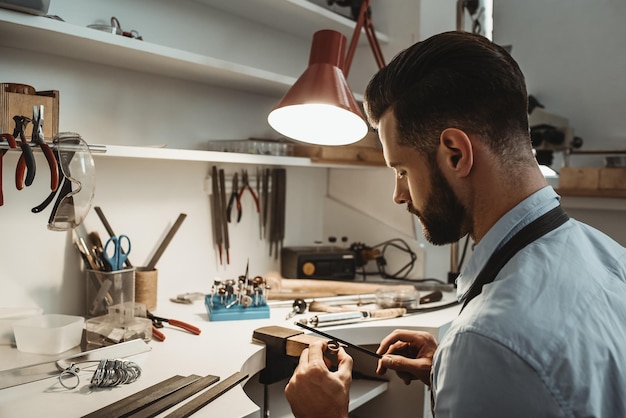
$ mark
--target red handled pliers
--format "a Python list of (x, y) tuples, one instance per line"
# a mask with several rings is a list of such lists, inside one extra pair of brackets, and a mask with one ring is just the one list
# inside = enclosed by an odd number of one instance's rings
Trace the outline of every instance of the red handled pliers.
[[(44, 106), (33, 106), (33, 115), (32, 142), (38, 145), (44, 154), (48, 163), (50, 171), (50, 185), (51, 191), (56, 191), (59, 184), (59, 176), (56, 159), (50, 147), (45, 141), (43, 132), (44, 110)], [(16, 172), (16, 186), (18, 190), (23, 189), (24, 185), (31, 186), (33, 179), (29, 180), (31, 169), (28, 158), (32, 158), (32, 152), (25, 139), (23, 132), (24, 127), (23, 125), (19, 136), (22, 138), (22, 148), (23, 152), (18, 161)], [(34, 179), (35, 171), (35, 163), (33, 158), (32, 165), (32, 176)], [(28, 167), (28, 173), (26, 177), (26, 181), (24, 181), (24, 172)], [(24, 144), (27, 146), (30, 153), (26, 152)]]
[[(4, 201), (2, 187), (2, 178), (3, 158), (4, 154), (8, 151), (8, 148), (0, 150), (0, 206), (4, 205)], [(17, 144), (15, 139), (13, 135), (6, 133), (1, 133), (0, 138), (7, 141), (9, 148), (17, 148)]]
[(166, 322), (173, 326), (181, 328), (193, 334), (198, 335), (201, 333), (201, 329), (193, 325), (174, 319), (169, 319), (156, 316), (149, 312), (146, 312), (147, 318), (151, 319), (153, 323), (152, 332), (154, 337), (160, 341), (164, 341), (166, 339), (165, 335), (158, 329), (164, 327), (163, 322)]

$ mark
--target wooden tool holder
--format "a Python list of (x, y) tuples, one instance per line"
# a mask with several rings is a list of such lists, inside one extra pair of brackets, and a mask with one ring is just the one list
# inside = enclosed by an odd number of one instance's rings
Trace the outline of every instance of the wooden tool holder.
[(292, 375), (301, 352), (311, 343), (315, 340), (319, 340), (319, 337), (306, 334), (300, 330), (296, 330), (278, 326), (269, 326), (255, 329), (251, 340), (266, 344), (266, 367), (260, 372), (259, 381), (264, 384), (271, 384), (282, 380)]
[[(0, 83), (0, 132), (7, 133), (13, 133), (15, 125), (13, 118), (15, 116), (25, 116), (32, 119), (33, 113), (33, 107), (43, 105), (44, 107), (44, 120), (43, 127), (44, 137), (46, 141), (52, 142), (53, 138), (59, 131), (59, 90), (35, 91), (34, 93), (12, 92), (14, 83)], [(26, 133), (30, 141), (30, 125), (26, 127)]]

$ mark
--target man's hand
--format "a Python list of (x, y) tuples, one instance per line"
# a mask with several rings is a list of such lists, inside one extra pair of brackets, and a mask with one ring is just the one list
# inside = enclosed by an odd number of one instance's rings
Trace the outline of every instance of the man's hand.
[(337, 355), (338, 367), (336, 372), (329, 371), (330, 361), (324, 357), (324, 352), (327, 346), (326, 342), (320, 340), (313, 343), (301, 353), (299, 363), (293, 375), (285, 388), (285, 395), (290, 404), (294, 417), (303, 418), (311, 417), (348, 418), (349, 391), (352, 380), (351, 374), (353, 361), (343, 348), (339, 348)]
[(396, 330), (384, 338), (376, 352), (384, 357), (379, 360), (376, 374), (383, 375), (388, 369), (395, 370), (397, 375), (408, 385), (413, 380), (418, 379), (428, 385), (430, 385), (430, 375), (434, 353), (438, 344), (434, 337), (430, 334), (425, 332), (404, 330)]

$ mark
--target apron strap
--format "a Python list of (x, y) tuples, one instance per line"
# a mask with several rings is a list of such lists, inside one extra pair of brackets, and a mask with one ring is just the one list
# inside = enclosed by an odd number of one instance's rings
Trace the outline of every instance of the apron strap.
[(503, 246), (493, 253), (470, 288), (461, 311), (465, 308), (470, 301), (481, 293), (484, 285), (493, 282), (500, 271), (509, 260), (520, 250), (530, 243), (565, 223), (569, 218), (560, 205), (541, 216), (526, 226), (517, 233)]

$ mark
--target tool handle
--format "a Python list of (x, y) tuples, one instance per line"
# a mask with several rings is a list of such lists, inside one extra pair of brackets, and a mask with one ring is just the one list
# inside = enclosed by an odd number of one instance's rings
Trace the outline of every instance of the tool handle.
[(166, 338), (166, 336), (158, 329), (154, 326), (152, 328), (152, 336), (158, 340), (160, 341), (164, 341)]
[(40, 147), (45, 156), (49, 166), (50, 172), (50, 189), (53, 191), (57, 190), (59, 183), (59, 175), (57, 166), (57, 162), (52, 150), (47, 143), (40, 143)]
[(168, 322), (170, 325), (178, 327), (186, 330), (196, 335), (200, 335), (201, 333), (201, 329), (197, 327), (187, 323), (173, 319), (169, 319)]
[(314, 301), (309, 304), (309, 312), (325, 312), (329, 313), (338, 312), (353, 311), (356, 310), (352, 308), (348, 308), (341, 306), (334, 306), (318, 301)]
[[(94, 209), (105, 228), (110, 237), (112, 237), (116, 236), (112, 228), (102, 210), (99, 206), (95, 206)], [(133, 266), (128, 257), (124, 260), (125, 265), (129, 268), (132, 268)]]
[(22, 190), (24, 187), (24, 185), (29, 186), (33, 183), (35, 175), (36, 167), (34, 158), (31, 150), (28, 144), (19, 145), (23, 151), (19, 158), (16, 168), (15, 182), (17, 190)]
[(17, 148), (17, 143), (13, 135), (12, 135), (8, 133), (0, 133), (0, 138), (1, 138), (7, 141), (9, 147), (12, 148)]
[(368, 317), (372, 319), (385, 319), (398, 317), (402, 316), (406, 314), (406, 308), (387, 308), (385, 309), (379, 309), (367, 311)]
[(421, 305), (422, 304), (430, 303), (435, 302), (442, 300), (443, 296), (442, 292), (440, 290), (436, 290), (434, 291), (429, 293), (421, 297), (419, 301)]

